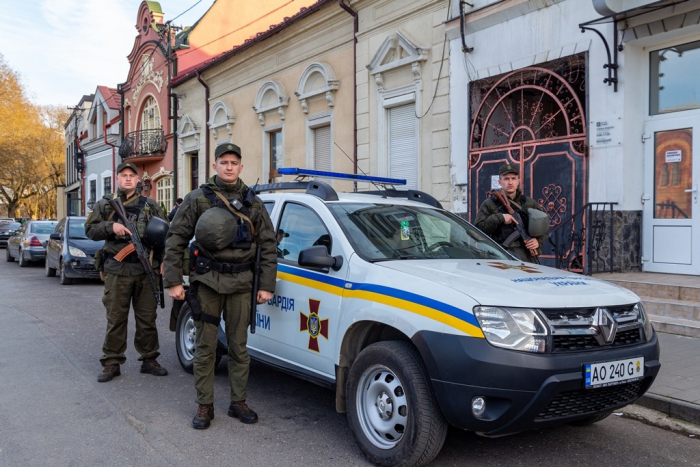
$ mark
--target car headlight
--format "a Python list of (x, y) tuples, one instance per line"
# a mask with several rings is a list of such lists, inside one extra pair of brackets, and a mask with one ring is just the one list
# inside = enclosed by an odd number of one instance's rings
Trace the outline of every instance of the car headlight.
[(637, 313), (642, 324), (644, 329), (645, 335), (647, 342), (651, 340), (653, 336), (654, 330), (653, 332), (653, 327), (651, 321), (646, 313), (642, 304), (642, 302), (638, 302), (634, 307), (632, 311)]
[(491, 307), (477, 306), (473, 311), (488, 342), (494, 346), (514, 350), (538, 353), (548, 352), (549, 332), (548, 328), (535, 309)]
[(76, 247), (70, 246), (69, 245), (68, 251), (69, 249), (69, 254), (75, 257), (86, 257), (86, 255), (84, 251)]

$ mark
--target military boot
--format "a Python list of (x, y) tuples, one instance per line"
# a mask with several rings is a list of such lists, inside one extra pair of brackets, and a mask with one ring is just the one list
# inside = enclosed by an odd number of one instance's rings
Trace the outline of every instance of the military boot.
[(228, 416), (232, 417), (237, 418), (243, 423), (248, 424), (256, 423), (258, 420), (258, 415), (251, 409), (247, 405), (244, 401), (239, 401), (237, 402), (232, 402), (229, 407), (228, 412)]
[(167, 370), (158, 363), (156, 359), (151, 359), (147, 360), (143, 360), (140, 371), (142, 373), (149, 373), (155, 376), (164, 376), (168, 374)]
[(103, 369), (103, 371), (99, 374), (97, 378), (98, 382), (106, 382), (110, 381), (115, 377), (120, 375), (120, 364), (113, 364), (111, 365), (106, 365)]
[(205, 429), (209, 427), (211, 422), (214, 418), (214, 411), (213, 404), (199, 404), (198, 411), (192, 422), (193, 428), (198, 429)]

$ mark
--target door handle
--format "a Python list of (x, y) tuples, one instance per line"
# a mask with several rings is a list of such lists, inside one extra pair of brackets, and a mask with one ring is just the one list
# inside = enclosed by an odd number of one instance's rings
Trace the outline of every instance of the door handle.
[(698, 187), (696, 184), (692, 189), (684, 190), (686, 192), (690, 193), (694, 193), (698, 191)]

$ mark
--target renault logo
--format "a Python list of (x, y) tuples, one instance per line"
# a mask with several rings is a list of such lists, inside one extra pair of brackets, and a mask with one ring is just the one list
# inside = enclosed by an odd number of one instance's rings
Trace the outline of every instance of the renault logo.
[(599, 332), (599, 336), (601, 337), (605, 344), (611, 344), (614, 342), (617, 330), (617, 323), (608, 309), (600, 307), (596, 309), (593, 319), (593, 327)]

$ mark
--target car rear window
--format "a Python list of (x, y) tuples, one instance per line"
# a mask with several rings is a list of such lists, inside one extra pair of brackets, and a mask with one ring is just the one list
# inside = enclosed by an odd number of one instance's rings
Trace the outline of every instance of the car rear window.
[(49, 234), (53, 232), (56, 224), (55, 222), (53, 223), (32, 223), (30, 227), (30, 232), (38, 234)]

